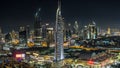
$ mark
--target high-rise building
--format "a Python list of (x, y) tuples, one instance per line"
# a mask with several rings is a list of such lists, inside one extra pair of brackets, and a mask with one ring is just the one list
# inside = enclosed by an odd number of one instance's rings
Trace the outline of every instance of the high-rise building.
[(46, 25), (42, 25), (42, 38), (45, 39), (46, 39), (47, 27)]
[(6, 43), (5, 42), (4, 34), (2, 33), (2, 29), (0, 27), (0, 44)]
[(0, 35), (2, 33), (2, 29), (0, 27)]
[(35, 17), (34, 30), (34, 42), (35, 46), (41, 46), (42, 34), (41, 21), (40, 14), (40, 10), (42, 9), (40, 9), (36, 12)]
[(79, 22), (75, 21), (74, 26), (74, 30), (75, 32), (74, 33), (78, 35), (79, 29), (78, 23)]
[(94, 23), (87, 25), (89, 26), (85, 26), (84, 32), (83, 36), (84, 34), (84, 39), (96, 39), (97, 37), (97, 28), (95, 22), (92, 22)]
[(88, 39), (89, 38), (88, 35), (88, 26), (84, 26), (84, 30), (83, 28), (82, 33), (83, 39)]
[(72, 35), (72, 31), (71, 24), (68, 24), (68, 28), (66, 30), (66, 38), (69, 39), (70, 39)]
[(24, 31), (25, 29), (25, 27), (21, 26), (19, 30), (20, 31)]
[(19, 31), (19, 38), (20, 44), (26, 44), (27, 42), (27, 38), (26, 29), (22, 31)]
[(58, 6), (56, 14), (56, 20), (55, 33), (55, 45), (56, 43), (55, 50), (55, 59), (56, 61), (60, 61), (60, 60), (64, 59), (64, 54), (63, 41), (64, 37), (63, 39), (63, 34), (64, 26), (63, 19), (61, 13), (61, 2), (62, 1), (58, 0)]
[(8, 34), (5, 34), (5, 42), (10, 42), (12, 39), (10, 33), (6, 33)]
[(17, 39), (18, 39), (19, 35), (18, 34), (15, 30), (11, 30), (13, 31), (11, 32), (10, 33), (12, 40)]
[(27, 44), (28, 40), (29, 42), (30, 36), (30, 26), (28, 24), (26, 27), (22, 26), (20, 27), (19, 32), (19, 40), (20, 44)]
[(54, 33), (53, 28), (47, 28), (47, 40), (46, 40), (48, 44), (48, 47), (52, 47), (51, 46), (54, 42)]
[(27, 25), (26, 30), (27, 42), (30, 37), (30, 27), (31, 26)]
[(109, 27), (107, 30), (107, 34), (110, 35), (111, 33), (111, 31)]

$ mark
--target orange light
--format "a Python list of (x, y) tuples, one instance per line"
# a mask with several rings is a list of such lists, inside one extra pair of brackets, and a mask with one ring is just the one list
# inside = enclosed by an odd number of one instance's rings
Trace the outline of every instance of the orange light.
[(33, 42), (29, 42), (27, 43), (28, 47), (33, 47), (34, 45), (34, 43)]
[(13, 41), (12, 39), (12, 44), (17, 45), (19, 42), (19, 40), (15, 39)]
[(21, 58), (22, 56), (22, 54), (16, 54), (16, 58)]
[(90, 65), (94, 64), (95, 63), (91, 60), (89, 60), (88, 63)]
[(25, 54), (16, 54), (15, 57), (18, 58), (24, 58), (25, 56)]
[(47, 47), (47, 42), (41, 42), (41, 43), (43, 47)]

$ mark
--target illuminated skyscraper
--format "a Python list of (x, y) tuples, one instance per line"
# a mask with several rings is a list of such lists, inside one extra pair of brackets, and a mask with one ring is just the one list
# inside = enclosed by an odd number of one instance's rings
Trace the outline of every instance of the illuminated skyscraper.
[(10, 42), (12, 39), (10, 33), (6, 33), (8, 34), (5, 34), (5, 42)]
[(42, 25), (42, 38), (45, 39), (46, 39), (47, 27), (46, 25)]
[(64, 53), (63, 48), (64, 50), (63, 45), (63, 34), (64, 26), (63, 19), (61, 13), (61, 2), (62, 1), (58, 0), (58, 6), (56, 14), (56, 21), (55, 34), (55, 44), (56, 42), (55, 51), (55, 60), (58, 61), (64, 59)]
[[(26, 31), (26, 29), (22, 31), (19, 31), (19, 40), (20, 44), (25, 44), (26, 44), (27, 40)], [(24, 45), (24, 46), (25, 46), (26, 45)]]
[(110, 35), (111, 33), (111, 31), (109, 27), (107, 30), (107, 34)]
[(74, 26), (75, 34), (78, 34), (79, 30), (78, 22), (76, 20)]
[(41, 45), (42, 33), (41, 23), (40, 14), (40, 10), (42, 9), (40, 9), (36, 12), (35, 17), (34, 30), (34, 43), (36, 46), (40, 46)]
[(26, 30), (27, 42), (30, 37), (30, 26), (28, 24), (26, 27)]
[(92, 22), (94, 23), (87, 25), (89, 26), (85, 26), (83, 33), (84, 37), (84, 39), (96, 39), (97, 37), (97, 28), (95, 22)]
[(2, 33), (2, 29), (0, 27), (0, 35)]
[(14, 30), (13, 29), (11, 33), (10, 33), (12, 40), (14, 39), (18, 39), (18, 33)]
[(19, 31), (25, 31), (25, 27), (21, 26), (23, 27), (20, 27)]
[(48, 47), (50, 47), (54, 42), (54, 32), (53, 28), (47, 28), (47, 33), (46, 37), (47, 35), (47, 39)]
[(93, 23), (88, 25), (88, 39), (96, 39), (97, 37), (97, 29), (96, 24), (93, 20)]
[(71, 38), (72, 32), (71, 24), (68, 24), (68, 26), (66, 30), (66, 38), (69, 39)]
[(2, 29), (0, 27), (0, 44), (1, 44), (5, 43), (4, 34), (2, 33)]

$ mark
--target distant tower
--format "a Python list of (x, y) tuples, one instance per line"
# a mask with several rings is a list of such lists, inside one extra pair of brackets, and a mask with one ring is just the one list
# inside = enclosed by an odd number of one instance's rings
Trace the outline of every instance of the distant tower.
[(35, 17), (34, 30), (34, 43), (36, 46), (40, 46), (41, 45), (42, 33), (41, 23), (40, 14), (40, 10), (42, 9), (40, 9), (36, 12)]
[(71, 38), (72, 32), (71, 24), (69, 22), (68, 27), (68, 34), (67, 38)]
[(27, 42), (27, 38), (25, 26), (24, 29), (19, 31), (19, 36), (20, 44), (25, 44)]
[(42, 25), (42, 38), (45, 39), (46, 39), (47, 27), (46, 25)]
[(89, 24), (88, 27), (88, 39), (96, 39), (97, 37), (97, 29), (96, 24), (93, 20), (92, 24)]
[(4, 33), (3, 35), (2, 30), (0, 26), (0, 44), (5, 42), (4, 37)]
[(30, 26), (28, 24), (26, 27), (26, 34), (27, 42), (30, 37)]
[(111, 33), (111, 29), (109, 27), (107, 30), (107, 34), (110, 35)]
[(61, 13), (61, 2), (62, 1), (58, 0), (58, 8), (56, 14), (56, 21), (55, 34), (55, 44), (56, 42), (55, 51), (55, 60), (58, 61), (64, 59), (64, 54), (63, 41), (63, 34), (64, 26), (63, 19)]
[(0, 27), (0, 35), (2, 33), (2, 29)]
[(74, 25), (75, 33), (76, 34), (78, 34), (79, 29), (78, 22), (76, 20)]
[(20, 31), (25, 31), (25, 27), (21, 26), (19, 30)]
[(10, 32), (12, 39), (17, 39), (18, 37), (16, 32), (14, 31), (16, 30), (12, 30), (11, 34)]
[(97, 29), (96, 24), (93, 20), (92, 24), (90, 24), (87, 26), (85, 26), (85, 28), (83, 32), (84, 33), (83, 36), (84, 34), (84, 39), (96, 39), (97, 37)]

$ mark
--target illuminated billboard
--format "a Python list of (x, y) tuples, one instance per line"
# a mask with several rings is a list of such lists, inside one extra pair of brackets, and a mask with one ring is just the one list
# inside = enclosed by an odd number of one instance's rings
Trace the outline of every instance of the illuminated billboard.
[(18, 58), (25, 58), (25, 54), (16, 54), (15, 57)]

